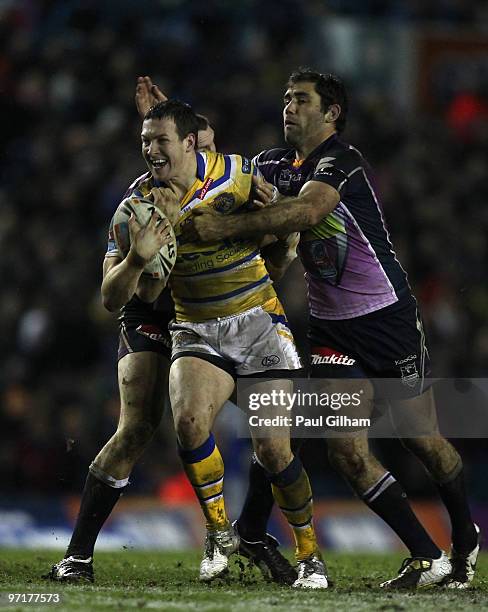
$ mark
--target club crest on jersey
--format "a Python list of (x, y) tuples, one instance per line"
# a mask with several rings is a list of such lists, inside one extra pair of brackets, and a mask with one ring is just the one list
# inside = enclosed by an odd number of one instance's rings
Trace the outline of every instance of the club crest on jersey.
[(278, 187), (282, 189), (287, 189), (290, 187), (291, 179), (291, 171), (288, 169), (282, 169), (279, 176), (278, 181)]
[(401, 378), (403, 384), (412, 388), (416, 386), (420, 378), (417, 369), (416, 363), (410, 363), (412, 364), (407, 364), (400, 366)]
[(154, 325), (149, 325), (140, 325), (135, 329), (138, 333), (154, 341), (162, 343), (166, 346), (171, 347), (171, 342), (169, 338), (165, 335), (159, 327)]
[(283, 168), (280, 172), (278, 179), (278, 188), (282, 190), (289, 190), (292, 183), (296, 183), (302, 181), (302, 173), (297, 173), (292, 172), (289, 168)]
[(231, 210), (235, 203), (235, 198), (233, 194), (225, 192), (219, 195), (213, 200), (212, 205), (214, 209), (222, 213), (226, 213)]
[(311, 354), (311, 365), (320, 365), (324, 364), (331, 365), (342, 365), (351, 366), (355, 364), (356, 360), (334, 349), (323, 347), (313, 347)]

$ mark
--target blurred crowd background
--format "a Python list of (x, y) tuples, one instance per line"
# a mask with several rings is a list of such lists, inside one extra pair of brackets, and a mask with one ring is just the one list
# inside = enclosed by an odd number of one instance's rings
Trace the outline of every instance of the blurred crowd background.
[[(376, 1), (256, 0), (190, 2), (182, 0), (3, 0), (0, 4), (0, 75), (2, 130), (0, 201), (1, 278), (0, 477), (2, 493), (59, 494), (80, 493), (89, 463), (114, 430), (119, 408), (116, 380), (117, 325), (114, 317), (102, 309), (99, 290), (108, 223), (128, 184), (146, 169), (140, 156), (140, 122), (133, 103), (136, 76), (150, 74), (166, 93), (185, 100), (211, 119), (220, 151), (252, 155), (263, 149), (282, 145), (281, 116), (283, 87), (291, 70), (304, 65), (339, 73), (349, 86), (350, 114), (344, 138), (357, 146), (372, 163), (394, 246), (422, 306), (436, 376), (485, 377), (488, 370), (488, 285), (486, 272), (488, 223), (488, 2), (471, 0)], [(132, 478), (131, 492), (166, 495), (180, 471), (168, 418)], [(422, 470), (394, 441), (378, 442), (378, 451), (414, 496), (431, 495)], [(306, 299), (301, 267), (297, 262), (279, 287), (301, 349), (305, 351)], [(346, 485), (326, 466), (325, 444), (315, 440), (304, 453), (319, 496), (349, 495)], [(488, 458), (485, 440), (456, 441), (465, 454), (472, 496), (488, 500), (481, 484)], [(247, 443), (226, 438), (228, 468), (242, 480), (248, 456)]]

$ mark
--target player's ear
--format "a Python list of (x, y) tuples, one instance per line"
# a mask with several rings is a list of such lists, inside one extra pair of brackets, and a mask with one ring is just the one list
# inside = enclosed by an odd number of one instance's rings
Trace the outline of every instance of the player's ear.
[(339, 117), (341, 112), (341, 108), (340, 105), (336, 104), (331, 104), (326, 112), (323, 120), (327, 123), (334, 123)]
[(186, 137), (185, 139), (186, 143), (186, 151), (188, 152), (194, 150), (196, 150), (197, 146), (197, 135), (192, 133), (189, 133)]

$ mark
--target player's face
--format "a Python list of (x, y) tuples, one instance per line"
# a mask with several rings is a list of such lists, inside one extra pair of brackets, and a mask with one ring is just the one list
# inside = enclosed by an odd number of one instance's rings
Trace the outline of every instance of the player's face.
[(180, 139), (173, 119), (167, 118), (163, 119), (149, 119), (144, 121), (141, 134), (142, 148), (142, 154), (154, 179), (162, 182), (166, 182), (178, 175), (184, 165), (187, 154), (193, 150), (193, 146), (192, 135), (181, 140)]
[(286, 142), (295, 147), (299, 147), (305, 145), (308, 139), (316, 139), (318, 132), (323, 131), (325, 125), (324, 120), (325, 113), (321, 109), (321, 99), (319, 94), (315, 90), (315, 84), (310, 82), (298, 82), (286, 90), (284, 97), (284, 108), (283, 112), (284, 126), (284, 134)]

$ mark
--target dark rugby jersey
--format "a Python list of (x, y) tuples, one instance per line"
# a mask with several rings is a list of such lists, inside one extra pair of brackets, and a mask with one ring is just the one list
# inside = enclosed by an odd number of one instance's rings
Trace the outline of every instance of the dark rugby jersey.
[(155, 302), (149, 304), (142, 301), (136, 294), (121, 308), (118, 320), (128, 327), (135, 327), (142, 324), (147, 325), (159, 325), (167, 329), (168, 322), (175, 317), (174, 305), (171, 296), (169, 288), (166, 287), (162, 292)]
[(399, 263), (393, 251), (380, 205), (371, 183), (369, 166), (358, 150), (342, 141), (335, 133), (313, 151), (301, 164), (295, 162), (295, 149), (274, 149), (261, 152), (253, 161), (267, 181), (275, 185), (283, 196), (297, 196), (303, 185), (311, 179), (329, 184), (340, 193), (340, 201), (334, 210), (311, 229), (302, 232), (298, 251), (306, 272), (311, 316), (324, 319), (346, 319), (356, 317), (378, 310), (394, 303), (405, 296), (411, 295), (405, 272)]

